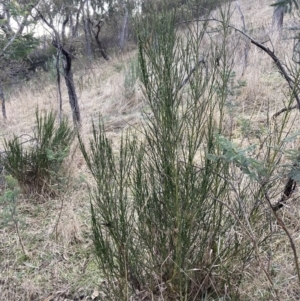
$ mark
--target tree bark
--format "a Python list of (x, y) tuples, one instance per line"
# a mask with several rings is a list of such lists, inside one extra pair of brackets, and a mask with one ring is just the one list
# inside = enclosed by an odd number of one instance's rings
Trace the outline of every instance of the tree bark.
[[(285, 7), (283, 5), (279, 5), (274, 8), (274, 10), (272, 20), (272, 28), (273, 32), (277, 32), (280, 34), (282, 30), (283, 24), (284, 15), (285, 11)], [(279, 2), (282, 0), (278, 0), (275, 2)]]
[(82, 12), (83, 16), (82, 17), (84, 34), (85, 36), (85, 44), (86, 54), (90, 62), (93, 60), (92, 41), (92, 39), (91, 34), (92, 36), (91, 28), (91, 24), (89, 20), (89, 4), (88, 0), (84, 3), (86, 3), (86, 10), (85, 12), (85, 7), (82, 8)]
[(123, 0), (123, 8), (125, 11), (125, 13), (121, 30), (120, 35), (119, 42), (119, 46), (121, 50), (123, 50), (125, 43), (125, 35), (127, 27), (128, 19), (129, 16), (128, 9), (127, 9), (125, 1)]
[[(244, 57), (243, 68), (242, 75), (244, 75), (246, 69), (248, 64), (248, 56), (250, 48), (250, 44), (245, 41), (244, 52)], [(236, 1), (236, 5), (241, 16), (241, 20), (243, 24), (242, 31), (246, 33), (247, 32), (247, 28), (246, 27), (244, 15), (242, 11), (241, 7), (238, 0)]]
[(69, 53), (62, 51), (62, 52), (64, 56), (64, 74), (65, 82), (67, 87), (69, 99), (70, 107), (71, 105), (73, 121), (75, 125), (81, 125), (81, 118), (80, 111), (78, 103), (78, 98), (77, 96), (73, 78), (73, 73), (71, 68), (71, 64), (72, 60)]
[(99, 38), (99, 36), (101, 29), (101, 21), (99, 21), (95, 27), (97, 28), (97, 32), (96, 33), (94, 32), (95, 39), (101, 54), (102, 55), (104, 59), (108, 61), (109, 59), (109, 58), (105, 51)]
[(70, 106), (71, 106), (73, 121), (75, 126), (80, 126), (81, 124), (81, 118), (80, 111), (78, 103), (78, 99), (73, 78), (72, 65), (72, 58), (70, 53), (60, 44), (56, 41), (54, 39), (53, 44), (53, 45), (62, 52), (64, 61), (63, 67), (64, 71), (64, 77), (68, 92)]
[(85, 15), (83, 18), (83, 26), (85, 38), (85, 42), (86, 54), (89, 60), (92, 61), (93, 59), (92, 45), (91, 41), (90, 30), (90, 23), (86, 17)]
[(61, 51), (57, 50), (56, 60), (56, 64), (57, 80), (58, 93), (59, 103), (59, 120), (61, 124), (62, 118), (62, 101), (61, 84), (61, 80), (59, 67), (60, 61), (60, 52)]
[(2, 114), (4, 119), (7, 119), (6, 109), (5, 102), (4, 92), (3, 91), (2, 85), (0, 82), (0, 98), (2, 110)]

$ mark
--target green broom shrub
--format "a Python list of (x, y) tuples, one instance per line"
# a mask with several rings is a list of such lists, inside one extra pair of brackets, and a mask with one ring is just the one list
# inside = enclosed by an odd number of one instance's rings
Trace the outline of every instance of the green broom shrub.
[(37, 109), (36, 114), (36, 123), (34, 129), (33, 137), (29, 136), (30, 138), (25, 141), (22, 139), (24, 135), (20, 137), (14, 135), (13, 139), (4, 139), (5, 156), (3, 160), (5, 171), (16, 179), (23, 193), (27, 195), (32, 195), (49, 196), (53, 197), (58, 194), (63, 184), (63, 165), (70, 152), (70, 148), (74, 138), (74, 132), (65, 117), (59, 124), (56, 121), (56, 114), (52, 111), (41, 116)]

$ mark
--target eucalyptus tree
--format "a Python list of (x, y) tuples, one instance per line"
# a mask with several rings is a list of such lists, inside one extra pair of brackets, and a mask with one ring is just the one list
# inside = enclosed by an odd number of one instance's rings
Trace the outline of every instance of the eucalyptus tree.
[[(76, 126), (80, 126), (81, 118), (76, 89), (73, 77), (72, 63), (75, 56), (75, 42), (78, 35), (78, 30), (82, 14), (83, 14), (83, 8), (87, 0), (75, 0), (77, 1), (63, 0), (49, 1), (45, 0), (45, 1), (40, 2), (39, 6), (35, 8), (38, 16), (50, 31), (53, 46), (57, 49), (57, 60), (61, 56), (63, 60), (63, 75), (68, 92), (70, 106), (71, 106), (73, 121)], [(60, 98), (60, 115), (61, 113), (61, 108), (62, 104)], [(59, 67), (57, 70), (59, 79)]]
[[(6, 114), (4, 90), (4, 85), (17, 75), (25, 71), (26, 67), (24, 67), (25, 59), (31, 50), (37, 46), (37, 40), (33, 35), (33, 30), (36, 19), (31, 15), (32, 11), (38, 3), (38, 1), (32, 2), (30, 4), (26, 1), (20, 1), (16, 2), (11, 0), (4, 0), (0, 2), (0, 70), (1, 68), (0, 77), (0, 97), (2, 110), (2, 114), (5, 119), (7, 118)], [(25, 29), (28, 31), (24, 34)]]
[[(90, 19), (92, 26), (92, 31), (97, 45), (103, 58), (108, 59), (108, 57), (105, 51), (105, 46), (118, 47), (121, 51), (124, 48), (132, 30), (132, 17), (135, 11), (137, 11), (140, 6), (140, 2), (133, 0), (109, 0), (105, 1), (89, 0), (90, 6)], [(100, 39), (100, 33), (102, 36)]]
[(275, 4), (274, 10), (272, 18), (272, 30), (275, 32), (281, 32), (283, 25), (284, 14), (286, 10), (286, 5), (287, 4), (283, 5), (281, 0), (277, 0)]
[(85, 49), (86, 55), (90, 61), (93, 59), (92, 34), (92, 28), (90, 20), (90, 13), (89, 4), (89, 0), (87, 0), (83, 8), (82, 15), (82, 25), (84, 33), (85, 41)]
[(93, 58), (93, 42), (94, 40), (101, 55), (105, 60), (109, 60), (109, 57), (107, 53), (100, 37), (101, 32), (104, 26), (109, 18), (109, 12), (112, 7), (113, 2), (111, 0), (105, 1), (87, 0), (83, 9), (82, 27), (84, 32), (85, 42), (85, 46), (86, 54), (89, 59)]
[(287, 12), (290, 12), (295, 9), (299, 9), (300, 0), (275, 0), (277, 1), (271, 5), (274, 6), (274, 10), (272, 18), (272, 27), (273, 31), (279, 31), (279, 33), (282, 29), (283, 25), (284, 14)]
[(130, 15), (130, 8), (132, 8), (131, 4), (133, 4), (129, 1), (123, 0), (120, 1), (121, 8), (123, 12), (122, 14), (123, 16), (120, 28), (119, 35), (119, 47), (122, 51), (125, 45), (126, 33), (128, 30), (128, 24)]

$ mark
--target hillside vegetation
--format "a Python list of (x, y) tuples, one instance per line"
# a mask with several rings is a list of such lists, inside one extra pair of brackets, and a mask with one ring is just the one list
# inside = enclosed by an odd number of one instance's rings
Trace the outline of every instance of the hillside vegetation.
[[(55, 70), (39, 71), (31, 80), (5, 88), (7, 120), (1, 119), (1, 153), (4, 161), (10, 157), (8, 141), (16, 142), (34, 153), (33, 161), (42, 160), (47, 152), (46, 175), (39, 174), (39, 182), (27, 182), (28, 166), (16, 174), (4, 169), (1, 174), (0, 221), (0, 299), (4, 301), (23, 300), (59, 301), (82, 300), (300, 300), (300, 276), (298, 267), (300, 212), (298, 183), (299, 175), (299, 109), (283, 110), (297, 105), (293, 92), (270, 56), (233, 27), (243, 30), (243, 17), (246, 25), (245, 33), (269, 49), (286, 65), (297, 87), (299, 78), (299, 64), (293, 63), (293, 33), (286, 28), (297, 25), (297, 12), (285, 15), (283, 33), (272, 32), (273, 1), (242, 0), (212, 11), (209, 22), (183, 22), (172, 30), (172, 15), (168, 14), (149, 27), (145, 22), (139, 23), (138, 46), (132, 42), (126, 51), (117, 51), (107, 60), (100, 58), (90, 63), (82, 56), (74, 60), (74, 81), (77, 89), (82, 125), (73, 131), (72, 116), (67, 89), (62, 85), (63, 112), (66, 134), (59, 132), (65, 145), (50, 137), (49, 144), (41, 145), (42, 129), (47, 117), (56, 118), (53, 127), (58, 128), (59, 102)], [(148, 29), (161, 34), (149, 38)]]

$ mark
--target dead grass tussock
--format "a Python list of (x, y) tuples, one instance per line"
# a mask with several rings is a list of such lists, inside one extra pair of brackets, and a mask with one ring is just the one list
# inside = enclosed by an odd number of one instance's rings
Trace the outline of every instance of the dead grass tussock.
[[(241, 288), (241, 293), (249, 298), (249, 300), (277, 300), (277, 296), (281, 300), (299, 300), (299, 286), (297, 277), (295, 271), (294, 259), (291, 253), (291, 248), (288, 240), (285, 234), (279, 225), (275, 222), (270, 225), (272, 228), (272, 244), (269, 250), (262, 259), (263, 265), (271, 277), (273, 282), (273, 289), (261, 269), (257, 264), (257, 262), (254, 262), (248, 266), (245, 280)], [(281, 217), (284, 220), (296, 244), (297, 249), (299, 250), (299, 237), (297, 228), (290, 224), (284, 216), (287, 214), (287, 211), (292, 210), (292, 219), (295, 219), (295, 211), (299, 212), (299, 204), (293, 201), (289, 207), (289, 205), (279, 213)]]
[(64, 209), (63, 207), (62, 209), (62, 213), (59, 219), (57, 226), (56, 233), (57, 239), (61, 241), (62, 244), (66, 247), (67, 247), (71, 244), (76, 244), (81, 243), (83, 242), (83, 238), (81, 230), (80, 223), (78, 219), (78, 216), (76, 216), (71, 204), (67, 204)]

